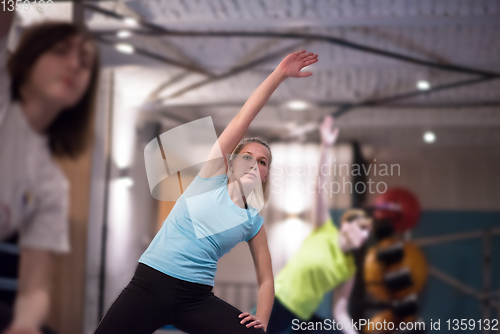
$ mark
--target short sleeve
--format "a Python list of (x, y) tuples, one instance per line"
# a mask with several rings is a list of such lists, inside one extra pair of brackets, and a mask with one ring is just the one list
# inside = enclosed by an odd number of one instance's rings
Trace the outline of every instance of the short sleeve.
[(251, 240), (260, 230), (263, 225), (264, 221), (263, 217), (261, 215), (257, 214), (253, 219), (255, 219), (256, 220), (254, 225), (250, 232), (247, 236), (246, 240), (247, 242)]
[(42, 158), (36, 160), (39, 164), (39, 169), (35, 177), (32, 196), (35, 196), (35, 209), (25, 222), (22, 223), (20, 229), (20, 246), (48, 250), (58, 253), (66, 253), (70, 251), (69, 236), (69, 223), (68, 219), (69, 205), (69, 184), (59, 167), (54, 163), (47, 152)]
[(219, 175), (213, 176), (209, 178), (203, 178), (198, 175), (197, 174), (195, 178), (184, 191), (184, 196), (187, 197), (194, 196), (205, 193), (209, 192), (222, 187), (227, 184), (228, 179), (226, 174)]

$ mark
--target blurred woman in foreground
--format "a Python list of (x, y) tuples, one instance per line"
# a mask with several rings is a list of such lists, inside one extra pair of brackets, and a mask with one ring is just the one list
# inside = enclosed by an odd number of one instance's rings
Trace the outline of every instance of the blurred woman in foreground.
[(99, 67), (96, 45), (87, 33), (71, 23), (47, 22), (30, 27), (25, 30), (17, 47), (12, 54), (7, 55), (7, 37), (13, 17), (13, 12), (0, 12), (0, 21), (0, 211), (0, 240), (17, 240), (20, 252), (17, 290), (13, 310), (8, 306), (0, 304), (0, 334), (39, 334), (49, 311), (51, 285), (56, 253), (66, 253), (70, 251), (68, 217), (69, 196), (68, 181), (56, 163), (54, 157), (75, 158), (84, 151), (89, 139), (89, 130)]

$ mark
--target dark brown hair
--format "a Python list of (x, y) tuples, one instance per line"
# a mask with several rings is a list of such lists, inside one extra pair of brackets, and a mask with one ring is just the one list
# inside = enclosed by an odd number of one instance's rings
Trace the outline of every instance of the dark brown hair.
[[(99, 59), (96, 46), (96, 51), (88, 86), (81, 99), (73, 106), (62, 111), (47, 128), (46, 132), (50, 149), (54, 156), (75, 158), (85, 150), (91, 134), (90, 127), (97, 87), (99, 67)], [(11, 80), (11, 96), (13, 100), (21, 100), (21, 89), (28, 79), (33, 68), (39, 57), (58, 43), (74, 36), (82, 35), (87, 40), (93, 40), (88, 32), (71, 23), (63, 22), (45, 22), (29, 27), (24, 31), (17, 49), (8, 57), (7, 67)]]
[(371, 218), (368, 215), (363, 209), (353, 208), (354, 209), (349, 209), (345, 211), (341, 218), (341, 222), (352, 222), (360, 218), (367, 219), (371, 222)]

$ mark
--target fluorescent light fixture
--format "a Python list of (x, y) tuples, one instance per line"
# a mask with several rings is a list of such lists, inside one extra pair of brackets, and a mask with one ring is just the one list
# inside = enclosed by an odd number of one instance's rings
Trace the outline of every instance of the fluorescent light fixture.
[(121, 39), (125, 39), (131, 36), (131, 32), (127, 30), (121, 30), (117, 32), (117, 37)]
[(289, 109), (298, 111), (307, 109), (308, 105), (307, 102), (300, 100), (291, 100), (293, 101), (289, 101), (287, 105)]
[(124, 187), (129, 188), (133, 187), (134, 183), (133, 179), (130, 177), (123, 177), (118, 179), (117, 178), (117, 183)]
[(137, 27), (139, 24), (138, 20), (135, 18), (131, 17), (127, 17), (123, 19), (123, 22), (127, 25), (131, 27)]
[(429, 82), (424, 80), (419, 80), (416, 85), (418, 89), (423, 91), (428, 90), (429, 90), (431, 86)]
[(423, 138), (424, 142), (428, 143), (429, 144), (434, 143), (436, 140), (436, 136), (433, 132), (429, 131), (428, 131), (424, 133)]
[(119, 43), (115, 45), (116, 50), (122, 53), (127, 54), (131, 54), (135, 52), (135, 51), (134, 47), (130, 44), (124, 43)]

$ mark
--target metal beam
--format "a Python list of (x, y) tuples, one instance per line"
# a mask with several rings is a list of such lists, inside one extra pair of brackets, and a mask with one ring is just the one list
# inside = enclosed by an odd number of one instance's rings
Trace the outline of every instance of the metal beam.
[(174, 22), (169, 22), (169, 27), (180, 29), (195, 29), (201, 26), (204, 28), (222, 28), (226, 29), (235, 28), (239, 28), (243, 25), (248, 26), (258, 26), (262, 28), (299, 28), (322, 27), (405, 27), (409, 26), (416, 27), (451, 26), (499, 26), (498, 16), (490, 15), (489, 16), (457, 17), (436, 16), (432, 17), (376, 17), (347, 18), (305, 19), (300, 18), (282, 19), (267, 18), (263, 19), (226, 19), (222, 21), (218, 20), (202, 19), (185, 20)]
[[(179, 82), (184, 77), (188, 74), (186, 73), (187, 74), (182, 74), (175, 77), (162, 84), (148, 97), (148, 101), (154, 102), (155, 101), (162, 101), (159, 97), (160, 94), (163, 90), (177, 82)], [(267, 45), (272, 43), (272, 40), (265, 43), (264, 43), (253, 49), (255, 50), (262, 49), (267, 47)], [(251, 58), (251, 52), (249, 52), (246, 57), (247, 58)], [(239, 106), (241, 107), (244, 103), (243, 103)], [(211, 78), (214, 75), (210, 75)]]
[[(285, 53), (291, 52), (297, 49), (298, 45), (297, 45), (289, 46), (273, 53), (259, 58), (249, 62), (248, 63), (234, 68), (226, 73), (211, 78), (191, 85), (180, 90), (166, 97), (163, 97), (161, 101), (178, 97), (190, 91), (213, 82), (221, 80), (231, 76), (233, 76), (249, 69), (263, 62), (269, 61), (279, 56), (281, 56)], [(299, 45), (303, 45), (305, 43), (301, 42)]]
[[(157, 54), (151, 52), (142, 48), (138, 48), (134, 46), (135, 54), (143, 55), (159, 61), (165, 63), (194, 72), (208, 76), (210, 78), (184, 88), (166, 97), (163, 97), (160, 101), (173, 98), (178, 97), (190, 91), (215, 81), (221, 80), (231, 76), (233, 76), (249, 69), (259, 64), (273, 59), (285, 53), (293, 51), (298, 47), (294, 45), (268, 55), (263, 56), (244, 65), (236, 67), (224, 74), (220, 75), (214, 75), (200, 68), (187, 64), (182, 63), (170, 58)], [(102, 43), (114, 46), (116, 43), (108, 40), (98, 35), (94, 35), (97, 40)], [(303, 46), (303, 42), (298, 44)]]
[(500, 78), (500, 76), (497, 77), (486, 76), (478, 78), (463, 80), (451, 83), (436, 86), (426, 91), (421, 91), (419, 90), (406, 93), (393, 95), (385, 98), (372, 100), (367, 100), (363, 102), (355, 104), (350, 104), (342, 106), (337, 110), (331, 113), (333, 117), (339, 117), (349, 111), (355, 108), (371, 106), (377, 106), (396, 101), (422, 95), (426, 95), (435, 92), (463, 86), (471, 85), (497, 79)]
[[(134, 53), (145, 56), (163, 63), (165, 63), (197, 73), (209, 76), (210, 77), (214, 75), (198, 67), (191, 65), (182, 63), (176, 60), (149, 51), (141, 48), (134, 47)], [(113, 46), (114, 46), (118, 43), (113, 42), (94, 34), (94, 36), (99, 42)]]
[[(412, 240), (413, 243), (421, 247), (429, 246), (448, 242), (452, 242), (470, 239), (484, 237), (484, 230), (473, 230), (475, 231), (461, 232), (463, 233), (447, 234), (448, 235), (430, 237)], [(498, 227), (490, 230), (491, 235), (500, 235), (500, 227)]]
[[(456, 104), (448, 104), (444, 103), (440, 104), (389, 104), (383, 107), (386, 109), (402, 109), (406, 108), (423, 109), (432, 109), (437, 108), (441, 109), (450, 108), (463, 108), (496, 107), (500, 107), (500, 101), (472, 101)], [(186, 103), (173, 103), (165, 105), (165, 107), (182, 108), (188, 108), (188, 109), (201, 107), (206, 108), (240, 107), (247, 101), (235, 102), (229, 102)], [(350, 101), (332, 101), (328, 102), (312, 103), (319, 108), (328, 108), (349, 105)], [(266, 107), (278, 107), (283, 103), (270, 101), (266, 103)]]
[[(376, 100), (368, 100), (361, 103), (341, 105), (339, 109), (331, 114), (338, 117), (357, 107), (379, 105), (434, 92), (492, 80), (500, 77), (499, 73), (486, 71), (450, 64), (441, 64), (399, 54), (355, 43), (339, 38), (313, 34), (258, 32), (196, 32), (182, 31), (184, 32), (170, 30), (163, 27), (143, 20), (139, 20), (140, 24), (154, 32), (172, 36), (185, 36), (242, 37), (270, 37), (291, 39), (304, 38), (311, 40), (320, 40), (346, 47), (403, 61), (438, 69), (480, 75), (481, 77), (433, 87), (430, 91), (416, 91), (392, 96)], [(217, 80), (222, 79), (240, 72), (256, 64), (256, 62), (264, 62), (268, 57), (264, 57), (244, 66), (234, 69), (223, 75), (196, 83), (181, 90), (163, 99), (175, 98), (187, 92)], [(115, 18), (123, 18), (124, 16), (108, 10), (88, 4), (84, 6), (87, 8)], [(145, 50), (140, 50), (142, 55), (148, 55), (157, 59), (161, 59), (165, 57), (156, 55)], [(179, 66), (187, 66), (177, 62)], [(174, 60), (168, 59), (169, 63)]]
[(470, 295), (480, 301), (481, 301), (485, 298), (484, 294), (469, 286), (461, 282), (449, 275), (434, 267), (430, 266), (428, 268), (429, 274), (448, 284), (464, 294)]
[[(341, 46), (398, 60), (406, 62), (443, 70), (486, 76), (500, 76), (500, 73), (476, 69), (458, 65), (438, 63), (376, 48), (349, 41), (341, 38), (315, 34), (284, 33), (266, 32), (250, 32), (242, 31), (222, 32), (178, 31), (167, 29), (159, 25), (148, 22), (144, 20), (139, 20), (139, 24), (143, 27), (147, 28), (156, 33), (171, 36), (198, 37), (260, 37), (267, 38), (302, 39), (322, 41)], [(97, 6), (85, 4), (86, 8), (117, 19), (123, 19), (124, 16)]]

